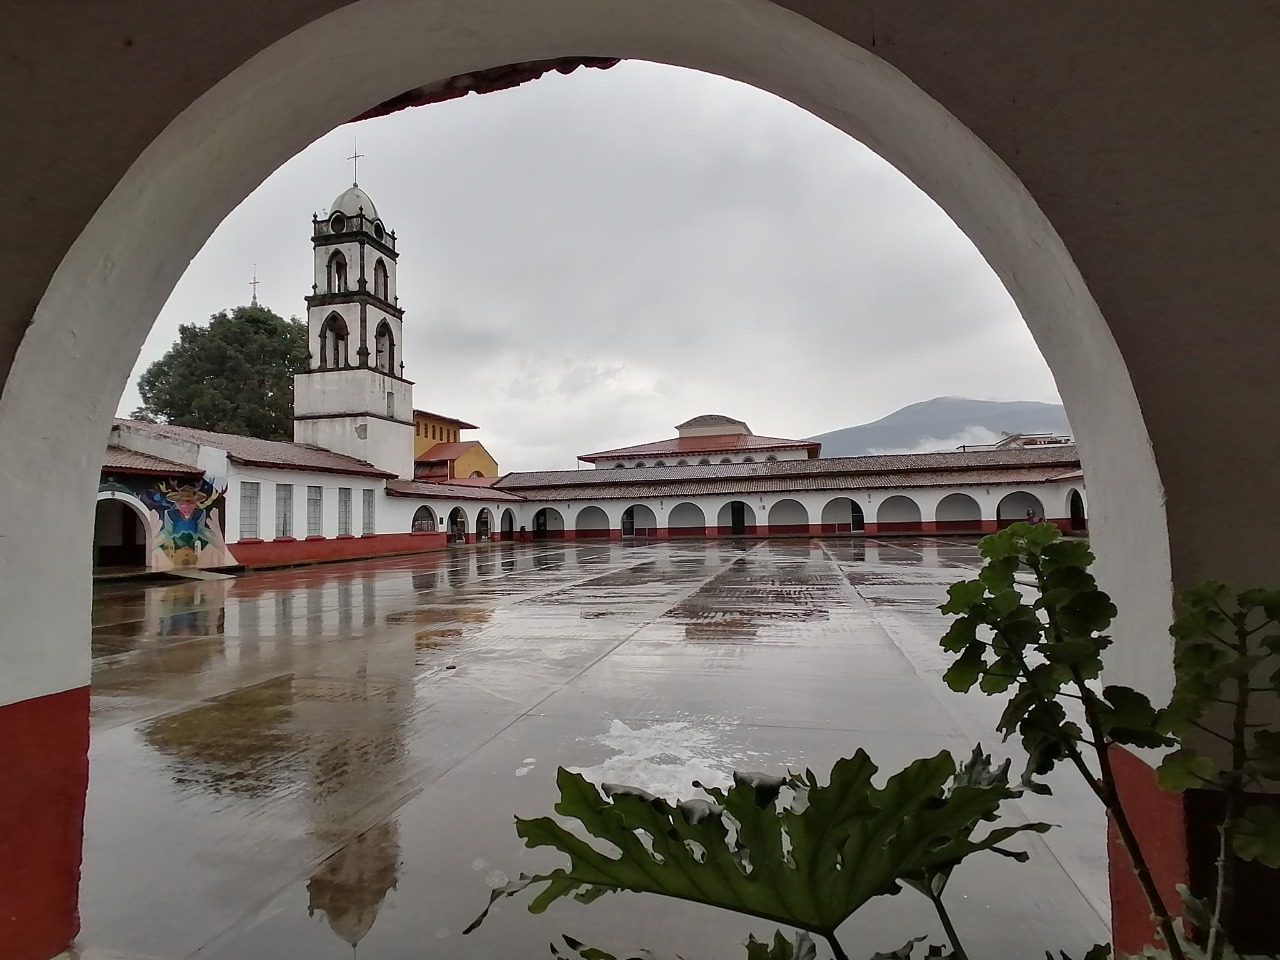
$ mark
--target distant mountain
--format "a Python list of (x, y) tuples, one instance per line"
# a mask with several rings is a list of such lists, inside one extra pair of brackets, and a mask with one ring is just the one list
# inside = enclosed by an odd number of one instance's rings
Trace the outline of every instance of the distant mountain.
[(808, 438), (822, 443), (822, 457), (833, 457), (885, 453), (930, 452), (952, 450), (962, 445), (995, 443), (1005, 433), (1045, 433), (1071, 434), (1071, 429), (1062, 405), (1032, 401), (991, 401), (952, 397), (941, 397), (907, 406), (877, 421), (845, 428)]

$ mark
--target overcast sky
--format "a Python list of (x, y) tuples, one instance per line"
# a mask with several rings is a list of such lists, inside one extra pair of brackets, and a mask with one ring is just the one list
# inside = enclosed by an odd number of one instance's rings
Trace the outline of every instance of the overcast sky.
[(760, 435), (801, 437), (876, 419), (906, 404), (942, 395), (1058, 401), (1054, 381), (1011, 300), (970, 242), (929, 198), (867, 148), (784, 100), (717, 76), (627, 61), (609, 70), (550, 76), (510, 91), (464, 98), (338, 128), (283, 166), (224, 221), (183, 277), (157, 321), (119, 406), (123, 415), (139, 404), (135, 377), (172, 344), (178, 325), (248, 301), (255, 261), (260, 302), (281, 314), (303, 316), (311, 282), (310, 222), (351, 182), (352, 135), (359, 137), (361, 183), (399, 239), (399, 303), (405, 310), (405, 362), (417, 406), (471, 421), (503, 470), (572, 468), (579, 453), (670, 437), (675, 423), (709, 411), (742, 418)]

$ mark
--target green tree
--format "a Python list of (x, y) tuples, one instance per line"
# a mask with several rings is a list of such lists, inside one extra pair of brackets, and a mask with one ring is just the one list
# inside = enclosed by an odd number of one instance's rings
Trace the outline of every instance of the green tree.
[(272, 439), (291, 439), (293, 410), (292, 375), (306, 367), (308, 356), (307, 327), (295, 317), (287, 320), (261, 306), (241, 306), (214, 314), (207, 325), (181, 324), (177, 341), (164, 356), (149, 366), (138, 382), (143, 405), (134, 417), (149, 417), (177, 425)]

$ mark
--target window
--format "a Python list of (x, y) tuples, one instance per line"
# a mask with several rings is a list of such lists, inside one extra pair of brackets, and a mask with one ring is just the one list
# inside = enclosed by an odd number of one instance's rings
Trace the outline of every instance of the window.
[(338, 535), (350, 535), (352, 527), (352, 488), (340, 488), (338, 490)]
[(240, 526), (239, 535), (240, 539), (255, 539), (259, 537), (260, 495), (260, 482), (240, 481)]
[(769, 455), (765, 458), (767, 462), (777, 462), (778, 458), (774, 455)]
[(395, 412), (394, 392), (387, 391), (386, 396), (387, 418), (394, 418)]
[(323, 488), (319, 486), (307, 486), (307, 536), (323, 536)]
[(665, 460), (657, 460), (654, 464), (655, 467), (662, 467), (666, 466)]
[(347, 281), (347, 261), (340, 250), (334, 252), (329, 259), (327, 269), (327, 293), (333, 293), (346, 292), (348, 288)]
[(390, 325), (386, 321), (382, 321), (378, 326), (375, 337), (375, 368), (381, 371), (389, 373), (394, 373), (394, 339)]
[(437, 439), (437, 428), (435, 424), (431, 424), (431, 439)]
[(755, 462), (753, 457), (748, 456), (743, 458), (742, 463), (751, 463)]
[(618, 462), (613, 465), (615, 469), (621, 468), (625, 468), (625, 464), (621, 462)]
[(421, 434), (421, 423), (415, 420), (415, 436), (420, 438)]
[(363, 506), (362, 527), (362, 533), (366, 535), (371, 535), (375, 533), (375, 491), (372, 489), (364, 489), (362, 492)]
[(677, 466), (689, 466), (688, 460), (682, 459), (677, 462)]
[(721, 464), (729, 464), (733, 462), (730, 457), (723, 457), (720, 461)]
[(388, 274), (387, 269), (383, 260), (380, 258), (375, 262), (374, 269), (374, 295), (385, 301), (389, 300), (388, 291)]
[(348, 366), (348, 331), (346, 323), (338, 313), (332, 313), (325, 321), (321, 329), (320, 358), (320, 367), (326, 369), (334, 369)]
[(647, 466), (647, 464), (643, 461), (639, 461), (636, 465), (637, 468), (642, 468)]
[(699, 460), (699, 465), (711, 465), (712, 461), (708, 458), (703, 458)]
[(276, 512), (275, 535), (278, 538), (293, 537), (293, 484), (277, 483), (275, 487), (276, 497)]

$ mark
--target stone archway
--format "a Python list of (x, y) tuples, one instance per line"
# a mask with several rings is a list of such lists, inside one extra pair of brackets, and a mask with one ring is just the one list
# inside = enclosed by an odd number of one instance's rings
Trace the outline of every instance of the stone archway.
[(150, 512), (137, 498), (116, 492), (99, 493), (96, 505), (93, 532), (93, 566), (95, 573), (111, 570), (154, 570), (152, 555), (155, 546)]

